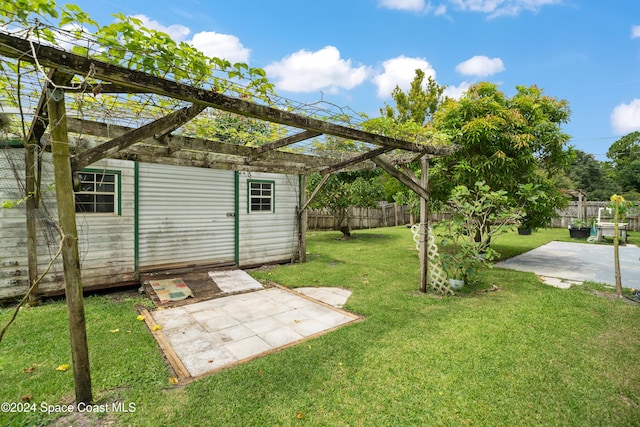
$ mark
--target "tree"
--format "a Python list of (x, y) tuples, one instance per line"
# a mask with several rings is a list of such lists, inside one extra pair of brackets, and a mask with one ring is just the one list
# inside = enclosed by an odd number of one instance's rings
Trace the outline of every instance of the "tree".
[(603, 162), (596, 160), (594, 155), (578, 150), (574, 151), (575, 156), (572, 160), (567, 176), (571, 182), (569, 188), (584, 190), (587, 194), (589, 200), (608, 200), (611, 194), (620, 193), (622, 190), (621, 186), (612, 178), (613, 173), (608, 173), (612, 170), (610, 162)]
[[(530, 202), (518, 194), (520, 185), (530, 184), (546, 192), (548, 197), (538, 198), (538, 203), (545, 203), (544, 215), (567, 202), (547, 180), (568, 166), (572, 156), (570, 148), (565, 147), (570, 137), (561, 131), (561, 125), (568, 121), (570, 113), (567, 101), (543, 95), (543, 91), (535, 86), (516, 86), (517, 92), (513, 97), (508, 97), (492, 83), (483, 82), (472, 86), (460, 100), (447, 99), (434, 115), (433, 124), (436, 129), (449, 135), (452, 142), (461, 148), (449, 156), (437, 159), (434, 163), (432, 182), (432, 196), (442, 202), (446, 201), (455, 185), (463, 185), (471, 189), (477, 182), (484, 182), (494, 191), (505, 190), (510, 199), (522, 206)], [(535, 210), (531, 208), (528, 216), (535, 215)]]
[(613, 143), (607, 152), (607, 157), (612, 160), (615, 177), (622, 187), (623, 191), (640, 191), (640, 132), (636, 131), (628, 134)]
[[(342, 231), (345, 237), (349, 235), (348, 210), (351, 206), (362, 207), (375, 207), (384, 196), (384, 189), (381, 183), (377, 178), (377, 173), (369, 171), (361, 171), (357, 172), (344, 172), (331, 175), (311, 203), (311, 207), (316, 209), (327, 208), (334, 217), (334, 229)], [(307, 181), (307, 191), (311, 193), (317, 186), (322, 178), (319, 174), (311, 174)]]
[(438, 85), (436, 81), (430, 76), (427, 79), (426, 85), (424, 82), (425, 72), (420, 69), (415, 69), (415, 76), (407, 93), (403, 92), (398, 85), (395, 87), (391, 95), (395, 102), (395, 109), (387, 104), (380, 111), (382, 116), (392, 119), (398, 123), (404, 123), (410, 121), (420, 125), (423, 125), (430, 121), (433, 115), (442, 101), (443, 92), (446, 87)]
[[(405, 93), (399, 86), (395, 87), (391, 94), (396, 106), (386, 105), (380, 109), (381, 118), (370, 120), (364, 124), (366, 128), (380, 132), (389, 132), (385, 129), (393, 128), (395, 132), (418, 135), (418, 139), (428, 140), (431, 144), (448, 143), (446, 136), (436, 132), (430, 124), (434, 114), (443, 101), (443, 92), (447, 86), (441, 86), (430, 76), (425, 80), (424, 70), (416, 69), (414, 78), (411, 83), (409, 91)], [(400, 185), (395, 179), (389, 180), (382, 178), (385, 189), (386, 198), (400, 204), (409, 205), (412, 224), (416, 212), (419, 207), (419, 197), (404, 185)], [(417, 161), (407, 165), (419, 179), (421, 174), (419, 165)]]

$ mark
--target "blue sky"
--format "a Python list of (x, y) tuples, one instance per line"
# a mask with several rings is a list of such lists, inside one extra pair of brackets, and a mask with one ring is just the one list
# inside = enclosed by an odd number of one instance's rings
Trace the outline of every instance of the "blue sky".
[(610, 145), (623, 135), (640, 128), (640, 0), (325, 0), (321, 1), (287, 0), (178, 0), (133, 0), (74, 0), (77, 4), (102, 25), (111, 22), (113, 13), (136, 15), (149, 27), (168, 32), (175, 39), (189, 42), (211, 56), (218, 56), (265, 69), (278, 94), (302, 103), (323, 100), (376, 117), (385, 103), (391, 103), (390, 94), (395, 85), (407, 88), (418, 67), (447, 87), (447, 95), (458, 97), (472, 82), (493, 81), (508, 95), (514, 95), (516, 85), (539, 85), (547, 95), (568, 100), (572, 111), (571, 121), (563, 129), (572, 136), (571, 144), (603, 161)]

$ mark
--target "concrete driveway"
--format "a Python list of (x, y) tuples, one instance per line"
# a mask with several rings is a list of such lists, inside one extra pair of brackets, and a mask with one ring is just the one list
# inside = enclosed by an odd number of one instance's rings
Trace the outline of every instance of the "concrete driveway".
[[(496, 267), (536, 273), (536, 275), (576, 281), (588, 281), (615, 285), (614, 260), (614, 246), (582, 243), (559, 242), (554, 241), (525, 253), (495, 264)], [(633, 245), (627, 245), (619, 247), (622, 287), (640, 289), (640, 248)]]

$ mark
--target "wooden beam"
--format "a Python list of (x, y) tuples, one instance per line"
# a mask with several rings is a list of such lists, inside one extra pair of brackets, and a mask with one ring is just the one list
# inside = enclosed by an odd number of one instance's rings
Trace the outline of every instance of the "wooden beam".
[[(30, 306), (36, 306), (40, 304), (39, 294), (38, 277), (37, 236), (36, 211), (39, 205), (40, 191), (40, 178), (38, 173), (41, 169), (37, 167), (39, 163), (40, 141), (48, 125), (47, 98), (47, 91), (43, 90), (35, 110), (33, 119), (25, 140), (25, 168), (26, 214), (27, 242), (27, 252), (29, 283), (29, 294), (28, 301)], [(51, 70), (48, 75), (49, 79), (53, 78), (55, 71)]]
[(303, 205), (300, 211), (303, 212), (307, 209), (309, 205), (313, 200), (331, 175), (329, 174), (323, 176), (321, 180), (313, 191), (312, 193), (307, 199)]
[[(140, 149), (135, 149), (136, 145), (142, 144), (153, 148), (152, 156), (162, 152), (162, 156), (169, 156), (178, 151), (197, 151), (241, 157), (242, 161), (236, 158), (233, 163), (249, 166), (254, 165), (259, 165), (259, 170), (268, 171), (264, 166), (271, 163), (274, 167), (273, 171), (283, 170), (283, 165), (290, 164), (297, 164), (296, 173), (303, 171), (307, 173), (318, 171), (333, 164), (335, 160), (321, 157), (278, 151), (270, 151), (258, 154), (255, 147), (251, 147), (177, 135), (168, 135), (157, 141), (152, 138), (145, 138), (137, 144), (124, 150), (130, 153), (135, 152), (141, 162), (143, 157), (147, 158)], [(102, 137), (117, 137), (131, 131), (132, 128), (90, 121), (68, 118), (68, 127), (71, 132)], [(124, 159), (123, 154), (113, 153), (109, 157)], [(250, 168), (233, 168), (237, 170), (259, 171)], [(164, 147), (164, 152), (157, 147)]]
[(82, 84), (75, 88), (67, 89), (66, 88), (66, 92), (71, 93), (86, 93), (95, 96), (99, 94), (120, 94), (143, 93), (149, 93), (149, 91), (138, 89), (134, 89), (123, 85), (112, 83), (104, 83), (102, 82), (95, 85), (86, 84)]
[(128, 147), (141, 140), (159, 133), (163, 133), (176, 127), (190, 120), (206, 108), (203, 104), (194, 104), (184, 108), (127, 133), (77, 155), (71, 160), (72, 170), (77, 171), (107, 156), (109, 151), (118, 151)]
[[(94, 78), (117, 84), (137, 90), (152, 92), (164, 96), (196, 103), (201, 103), (218, 109), (259, 119), (339, 137), (371, 143), (377, 145), (436, 155), (449, 154), (451, 150), (447, 147), (433, 147), (363, 131), (263, 105), (239, 98), (235, 98), (216, 92), (153, 76), (137, 71), (85, 57), (44, 45), (5, 33), (0, 33), (0, 54), (30, 62), (37, 62), (42, 66), (57, 68), (84, 75), (90, 73)], [(32, 47), (37, 53), (37, 58), (32, 57)]]
[(416, 184), (421, 185), (421, 181), (414, 173), (406, 164), (401, 164), (400, 167), (410, 179), (412, 179)]
[(258, 154), (269, 151), (299, 142), (321, 135), (321, 133), (307, 130), (284, 138), (262, 146), (256, 148)]
[(386, 147), (379, 147), (377, 148), (357, 156), (352, 157), (352, 158), (345, 161), (334, 164), (320, 171), (321, 175), (325, 175), (336, 172), (345, 168), (362, 162), (392, 150), (392, 148)]
[(254, 172), (268, 172), (299, 175), (308, 174), (315, 170), (305, 165), (298, 164), (284, 163), (279, 166), (269, 162), (263, 162), (245, 163), (244, 158), (219, 154), (215, 153), (183, 151), (168, 153), (166, 147), (157, 146), (153, 147), (139, 147), (137, 144), (127, 149), (119, 152), (110, 157), (116, 159), (136, 161), (140, 162), (182, 166)]
[[(80, 269), (80, 261), (78, 247), (78, 237), (76, 225), (75, 205), (67, 130), (64, 92), (59, 89), (48, 89), (48, 105), (53, 164), (55, 180), (58, 218), (63, 240), (62, 252), (67, 306), (75, 389), (76, 403), (92, 403), (92, 394), (82, 285)], [(58, 74), (52, 79), (55, 84), (61, 86), (66, 86), (71, 79), (69, 75)]]
[(376, 157), (372, 159), (375, 164), (379, 166), (410, 189), (419, 195), (420, 197), (427, 198), (429, 197), (428, 190), (417, 184), (410, 178), (404, 174), (400, 171), (394, 166), (380, 157)]

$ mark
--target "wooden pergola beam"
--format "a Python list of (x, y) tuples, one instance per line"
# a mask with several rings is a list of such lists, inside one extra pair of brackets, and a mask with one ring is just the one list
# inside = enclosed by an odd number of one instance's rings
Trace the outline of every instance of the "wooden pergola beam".
[(129, 132), (74, 156), (71, 161), (72, 170), (77, 171), (103, 158), (107, 157), (110, 151), (118, 151), (126, 148), (141, 140), (157, 134), (162, 134), (172, 130), (195, 117), (207, 107), (200, 104), (195, 104), (184, 108)]
[(281, 139), (259, 147), (257, 147), (256, 152), (260, 154), (267, 151), (275, 150), (282, 147), (290, 145), (321, 135), (321, 133), (307, 130)]
[(377, 148), (342, 162), (336, 163), (328, 167), (321, 170), (320, 173), (323, 175), (327, 175), (333, 173), (351, 166), (373, 158), (392, 150), (392, 148), (386, 147), (379, 147)]
[(242, 157), (217, 153), (198, 151), (183, 150), (170, 152), (166, 146), (140, 143), (114, 154), (109, 158), (137, 161), (148, 163), (169, 164), (174, 165), (244, 171), (261, 172), (270, 172), (288, 174), (307, 174), (315, 171), (306, 164), (281, 161), (277, 163), (259, 160), (249, 163)]
[(416, 193), (421, 197), (425, 199), (429, 199), (429, 194), (427, 189), (416, 183), (410, 178), (406, 175), (400, 171), (394, 166), (385, 160), (380, 157), (376, 157), (372, 159), (375, 164), (379, 166), (410, 189)]
[[(448, 154), (451, 150), (446, 147), (431, 147), (416, 143), (376, 134), (327, 122), (322, 120), (259, 104), (246, 100), (232, 97), (216, 92), (153, 76), (137, 71), (78, 55), (7, 34), (1, 33), (0, 38), (0, 54), (49, 67), (84, 75), (90, 73), (94, 78), (132, 88), (137, 91), (145, 91), (194, 103), (200, 103), (226, 111), (298, 128), (348, 139), (371, 143), (377, 145), (418, 152), (427, 152), (434, 155)], [(32, 57), (32, 49), (37, 52), (37, 58)]]
[(320, 190), (324, 185), (326, 183), (330, 176), (330, 174), (328, 174), (323, 176), (321, 180), (311, 194), (306, 200), (300, 210), (300, 212), (304, 212), (316, 196)]
[[(154, 149), (154, 155), (161, 151), (163, 156), (170, 157), (175, 152), (183, 150), (192, 152), (199, 151), (222, 155), (232, 156), (234, 166), (243, 165), (243, 168), (236, 168), (236, 170), (245, 170), (264, 171), (266, 165), (270, 164), (279, 171), (283, 170), (282, 166), (286, 164), (296, 164), (295, 172), (302, 172), (307, 173), (316, 172), (333, 164), (335, 160), (321, 157), (278, 151), (270, 151), (258, 154), (256, 147), (251, 147), (198, 138), (194, 138), (171, 134), (161, 138), (159, 141), (152, 137), (148, 137), (129, 147), (120, 153), (111, 153), (109, 157), (122, 159), (147, 158), (141, 150), (135, 148), (137, 144), (143, 144)], [(133, 128), (116, 125), (110, 125), (103, 123), (72, 118), (67, 119), (69, 131), (81, 135), (85, 134), (100, 137), (107, 137), (114, 138), (131, 132)], [(251, 168), (254, 164), (258, 168)], [(369, 163), (368, 167), (374, 167)], [(135, 153), (134, 157), (131, 153)]]

